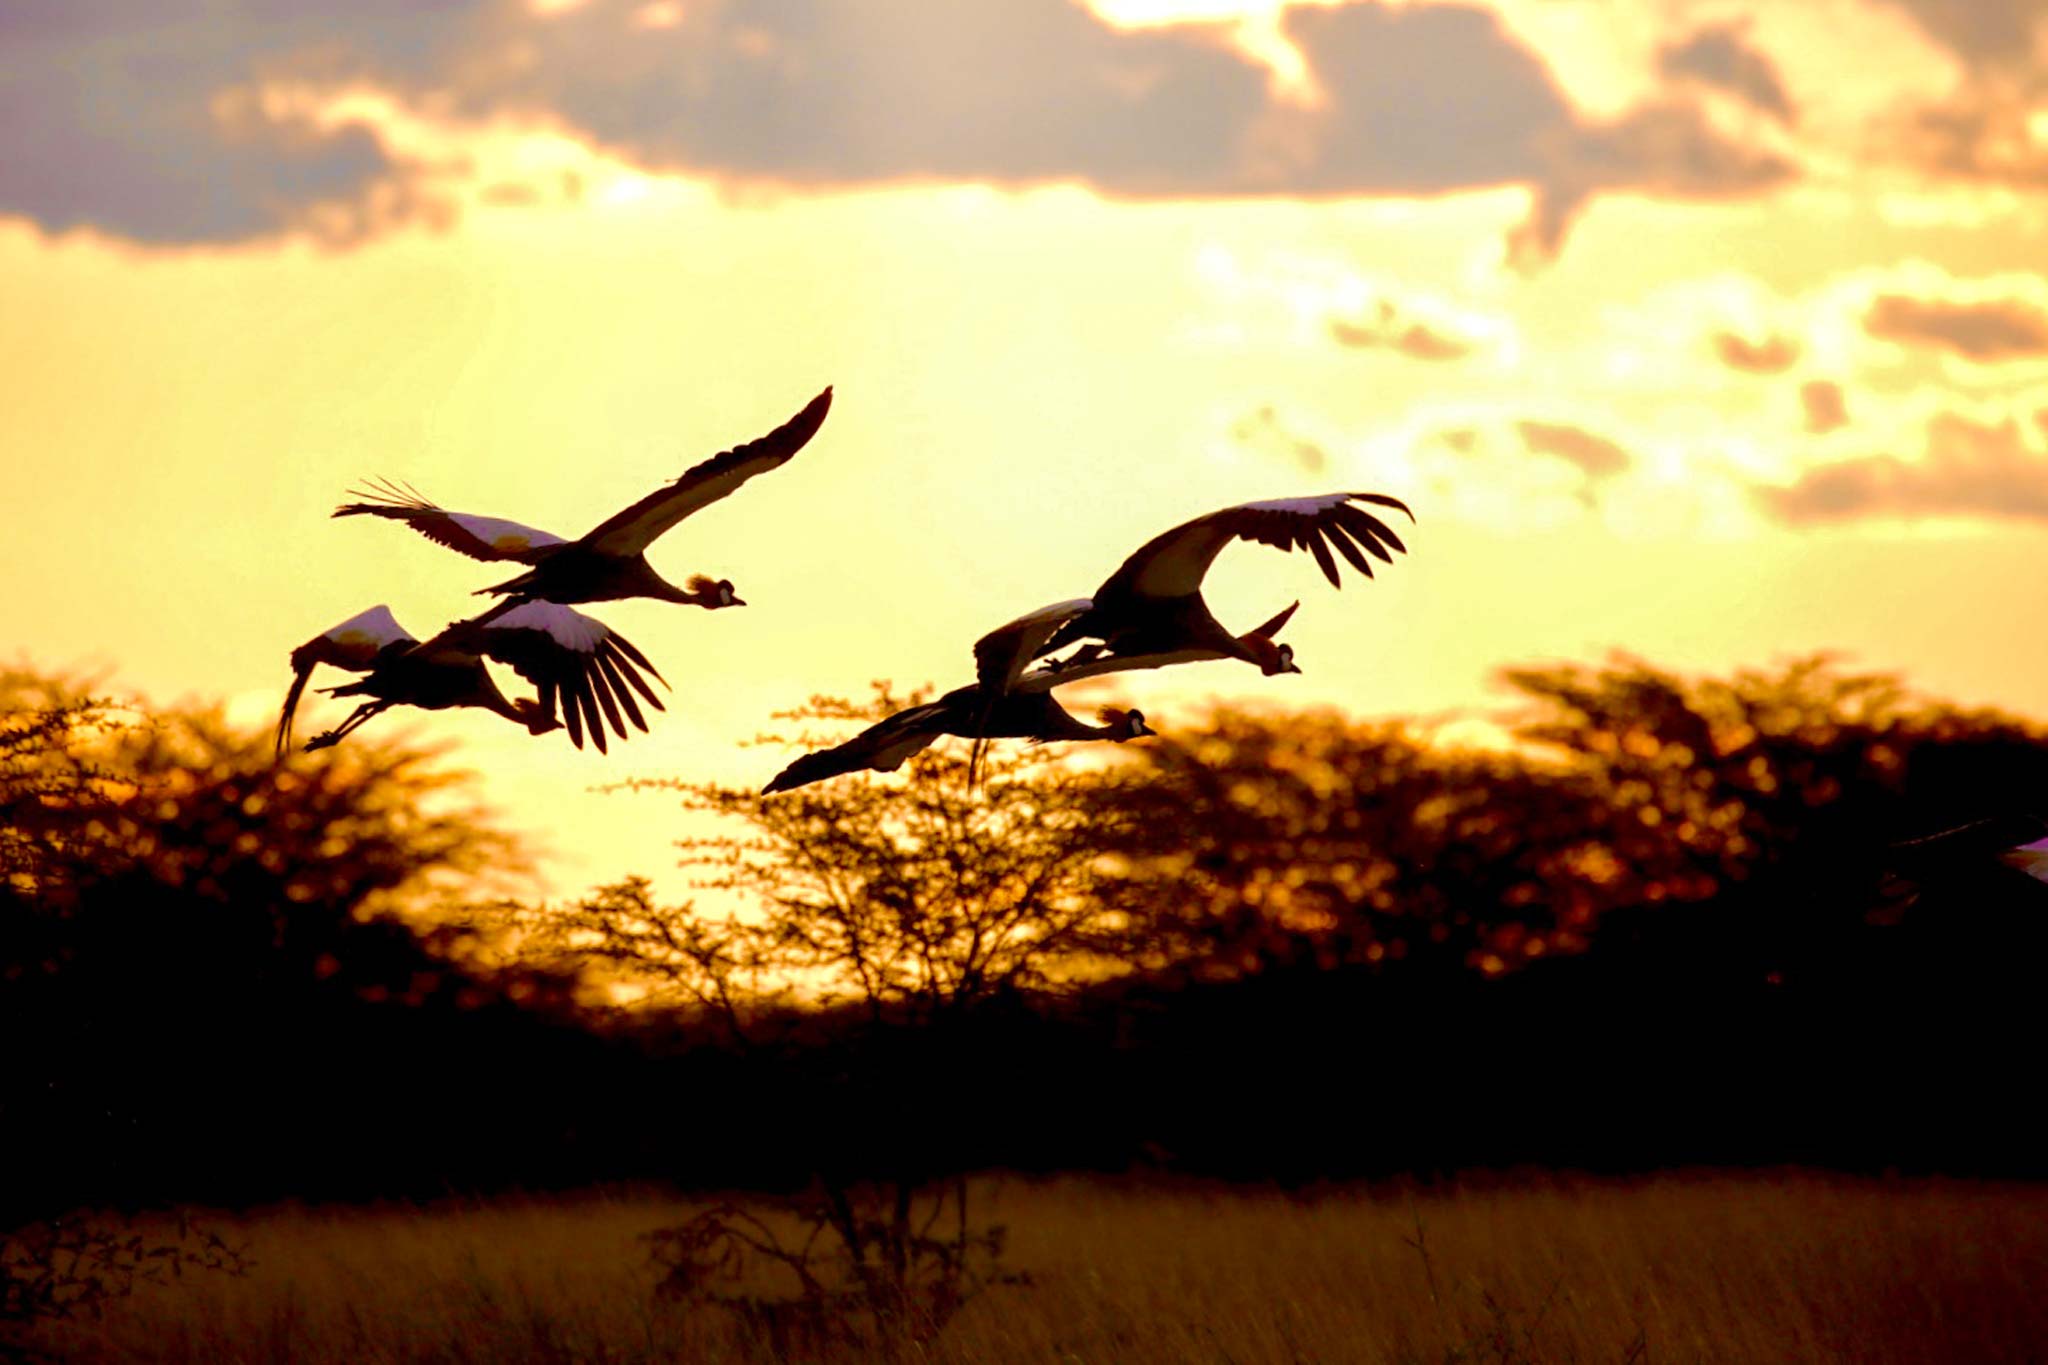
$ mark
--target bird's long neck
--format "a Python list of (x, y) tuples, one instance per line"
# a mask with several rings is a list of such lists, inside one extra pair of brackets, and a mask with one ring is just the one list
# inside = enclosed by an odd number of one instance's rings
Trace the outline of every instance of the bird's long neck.
[(475, 704), (524, 726), (529, 725), (531, 718), (528, 712), (507, 698), (481, 666), (478, 671), (482, 675), (476, 690)]
[(647, 595), (669, 602), (710, 608), (720, 605), (716, 588), (700, 586), (702, 580), (694, 579), (689, 587), (678, 587), (663, 578), (642, 560), (640, 571)]
[(1053, 706), (1041, 738), (1065, 740), (1093, 740), (1113, 737), (1114, 726), (1092, 726), (1061, 707)]

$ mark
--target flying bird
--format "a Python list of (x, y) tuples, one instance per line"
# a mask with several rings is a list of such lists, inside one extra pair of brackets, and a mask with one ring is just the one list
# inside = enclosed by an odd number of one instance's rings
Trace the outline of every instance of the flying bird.
[[(1084, 678), (1226, 657), (1221, 649), (1192, 648), (1144, 655), (1107, 656), (1057, 670), (1044, 667), (1008, 677), (1008, 691), (991, 695), (979, 683), (959, 688), (932, 702), (900, 711), (839, 746), (801, 756), (788, 765), (763, 791), (772, 793), (857, 770), (891, 771), (944, 734), (974, 739), (969, 762), (969, 781), (972, 786), (987, 741), (994, 738), (1025, 738), (1038, 742), (1104, 740), (1119, 742), (1154, 733), (1140, 711), (1104, 707), (1098, 714), (1102, 727), (1089, 726), (1072, 715), (1051, 696), (1052, 689)], [(1295, 602), (1248, 634), (1268, 644), (1299, 607)], [(1003, 628), (1028, 633), (1039, 628), (1041, 613), (1032, 613)]]
[(334, 517), (368, 515), (401, 521), (435, 542), (481, 561), (514, 561), (530, 566), (524, 573), (478, 592), (565, 604), (644, 597), (711, 608), (743, 606), (730, 580), (694, 574), (682, 588), (668, 582), (645, 560), (647, 546), (689, 515), (731, 494), (751, 478), (785, 464), (817, 433), (830, 408), (833, 389), (827, 387), (797, 414), (767, 435), (707, 459), (573, 541), (507, 520), (447, 511), (409, 487), (380, 480), (350, 491), (361, 500), (336, 507)]
[(942, 736), (1027, 738), (1036, 742), (1105, 740), (1119, 743), (1157, 733), (1147, 726), (1142, 711), (1108, 707), (1097, 713), (1102, 725), (1093, 727), (1065, 710), (1047, 689), (1006, 695), (987, 707), (977, 685), (967, 685), (930, 702), (898, 711), (842, 744), (800, 756), (789, 764), (763, 789), (765, 794), (787, 790), (857, 770), (891, 771)]
[(1333, 586), (1342, 587), (1331, 545), (1359, 572), (1372, 577), (1371, 556), (1387, 563), (1406, 547), (1387, 524), (1355, 503), (1393, 508), (1414, 519), (1406, 504), (1386, 494), (1333, 493), (1316, 496), (1246, 503), (1206, 514), (1159, 535), (1135, 551), (1091, 597), (1058, 603), (1026, 615), (984, 636), (975, 646), (978, 683), (993, 693), (1011, 688), (1030, 663), (1081, 641), (1092, 641), (1064, 662), (1067, 668), (1101, 657), (1177, 654), (1192, 651), (1200, 658), (1231, 657), (1250, 661), (1268, 675), (1297, 671), (1290, 647), (1275, 644), (1269, 633), (1232, 634), (1213, 616), (1201, 594), (1202, 583), (1217, 554), (1233, 540), (1251, 540), (1281, 549), (1308, 548)]
[[(1027, 672), (1028, 664), (1051, 633), (1089, 608), (1086, 598), (1033, 611), (983, 636), (974, 647), (983, 706), (992, 707), (1012, 692), (1040, 692), (1095, 676), (1232, 657), (1257, 657), (1265, 674), (1300, 673), (1291, 645), (1276, 643), (1275, 637), (1299, 607), (1298, 601), (1244, 635), (1233, 639), (1230, 647), (1211, 641), (1137, 654), (1099, 654), (1091, 658), (1045, 663)], [(992, 733), (977, 737), (969, 760), (969, 780), (972, 784)]]
[[(586, 724), (599, 751), (606, 751), (605, 721), (624, 739), (626, 718), (644, 732), (647, 723), (632, 693), (636, 691), (658, 710), (665, 709), (638, 670), (666, 683), (635, 645), (593, 618), (549, 601), (502, 603), (481, 616), (455, 623), (423, 643), (406, 631), (384, 604), (362, 612), (291, 651), (293, 678), (279, 722), (276, 745), (280, 758), (290, 749), (295, 712), (313, 670), (322, 663), (365, 675), (327, 692), (336, 697), (367, 697), (341, 725), (307, 742), (308, 751), (332, 745), (383, 711), (402, 704), (433, 710), (461, 707), (485, 708), (527, 727), (535, 736), (565, 726), (580, 749)], [(506, 664), (539, 689), (536, 698), (507, 699), (487, 670), (486, 658)], [(555, 718), (558, 697), (562, 720)]]

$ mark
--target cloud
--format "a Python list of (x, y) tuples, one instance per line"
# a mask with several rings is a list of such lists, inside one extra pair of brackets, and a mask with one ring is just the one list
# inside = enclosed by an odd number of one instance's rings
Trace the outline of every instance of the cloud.
[(1271, 404), (1266, 404), (1237, 421), (1231, 428), (1231, 437), (1248, 448), (1285, 459), (1311, 474), (1321, 473), (1328, 464), (1327, 453), (1320, 444), (1297, 434), (1287, 427)]
[(1539, 180), (1529, 219), (1510, 235), (1510, 261), (1524, 270), (1553, 258), (1577, 215), (1596, 194), (1625, 191), (1677, 200), (1712, 200), (1745, 197), (1763, 193), (1787, 183), (1796, 172), (1792, 164), (1768, 149), (1745, 147), (1719, 134), (1696, 105), (1669, 102), (1643, 106), (1610, 123), (1582, 126), (1549, 156), (1546, 176)]
[(1910, 16), (1923, 33), (1961, 60), (1960, 78), (1944, 97), (1908, 110), (1881, 134), (1887, 146), (1908, 163), (1937, 177), (2034, 190), (2048, 188), (2048, 150), (2037, 132), (2040, 101), (2048, 75), (2041, 59), (2048, 0), (1887, 0), (1892, 7)]
[(1688, 78), (1733, 95), (1788, 126), (1797, 120), (1795, 111), (1770, 60), (1746, 42), (1744, 25), (1725, 24), (1701, 29), (1681, 43), (1664, 47), (1658, 53), (1659, 71), (1668, 78)]
[(1367, 315), (1357, 321), (1333, 317), (1328, 324), (1331, 335), (1341, 346), (1362, 349), (1391, 349), (1412, 359), (1427, 361), (1455, 361), (1470, 355), (1475, 348), (1475, 342), (1420, 320), (1405, 312), (1390, 299), (1380, 298)]
[(1814, 434), (1826, 434), (1844, 427), (1848, 421), (1844, 392), (1840, 385), (1830, 381), (1814, 380), (1801, 385), (1800, 396), (1807, 431)]
[(1554, 456), (1578, 467), (1591, 480), (1613, 477), (1626, 471), (1631, 462), (1628, 453), (1618, 444), (1575, 425), (1523, 420), (1515, 424), (1524, 447), (1532, 453)]
[(1954, 53), (1974, 63), (1995, 64), (2024, 59), (2033, 47), (2033, 34), (2048, 15), (2048, 4), (2040, 0), (1885, 0), (1892, 7), (1907, 13), (1929, 37), (1949, 48)]
[(1862, 322), (1871, 335), (1900, 344), (1943, 348), (1978, 363), (1989, 363), (2048, 353), (2048, 310), (2036, 301), (2020, 298), (1945, 299), (1890, 293), (1876, 296)]
[[(0, 119), (11, 131), (0, 164), (0, 212), (24, 213), (52, 232), (88, 225), (144, 243), (229, 242), (303, 227), (339, 243), (361, 238), (393, 222), (439, 217), (446, 209), (422, 191), (415, 169), (393, 155), (363, 123), (324, 124), (297, 108), (261, 98), (259, 81), (316, 71), (335, 77), (351, 68), (336, 55), (340, 20), (283, 4), (238, 8), (227, 17), (201, 0), (166, 0), (141, 7), (105, 0), (32, 3), (0, 9)], [(348, 12), (348, 39), (394, 52), (435, 50), (448, 20), (432, 8), (383, 3)]]
[(510, 115), (544, 120), (644, 169), (806, 189), (907, 182), (1076, 183), (1115, 197), (1420, 196), (1514, 185), (1532, 191), (1532, 216), (1515, 249), (1525, 265), (1554, 255), (1574, 214), (1609, 191), (1686, 198), (1755, 194), (1789, 178), (1788, 163), (1723, 137), (1693, 105), (1670, 101), (1592, 122), (1573, 111), (1543, 64), (1488, 11), (1469, 4), (1355, 3), (1288, 10), (1284, 23), (1328, 102), (1307, 110), (1274, 95), (1266, 70), (1235, 49), (1221, 24), (1113, 28), (1075, 0), (982, 0), (970, 5), (904, 5), (892, 0), (715, 0), (662, 8), (656, 25), (642, 0), (596, 0), (543, 13), (524, 1), (275, 0), (224, 7), (201, 0), (76, 0), (0, 10), (0, 113), (21, 135), (0, 163), (0, 207), (56, 230), (87, 224), (145, 242), (241, 241), (298, 226), (312, 207), (381, 203), (366, 228), (420, 211), (421, 181), (367, 122), (332, 127), (270, 114), (276, 82), (369, 86), (459, 123)]
[(1721, 362), (1730, 368), (1754, 374), (1780, 374), (1797, 362), (1801, 353), (1799, 345), (1791, 339), (1780, 335), (1770, 335), (1759, 341), (1752, 341), (1738, 333), (1723, 331), (1714, 334), (1712, 340), (1717, 355)]
[(1754, 490), (1759, 505), (1774, 518), (1795, 526), (1880, 518), (2048, 519), (2048, 454), (2028, 445), (2014, 420), (1987, 426), (1951, 412), (1930, 420), (1923, 457), (1909, 461), (1885, 453), (1833, 463), (1809, 470), (1789, 485), (1765, 486)]
[(1127, 197), (1243, 188), (1239, 146), (1268, 103), (1264, 71), (1231, 49), (1216, 25), (1119, 31), (1067, 0), (992, 0), (962, 5), (905, 5), (889, 0), (739, 0), (687, 7), (673, 26), (651, 30), (633, 22), (638, 4), (596, 0), (532, 27), (533, 65), (494, 97), (546, 110), (647, 168), (825, 186), (928, 179), (1022, 184), (1069, 180)]

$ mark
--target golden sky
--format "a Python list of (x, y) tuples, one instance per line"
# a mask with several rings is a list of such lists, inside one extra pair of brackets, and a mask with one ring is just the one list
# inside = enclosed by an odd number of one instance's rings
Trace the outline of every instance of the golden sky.
[(418, 716), (418, 733), (453, 739), (516, 826), (543, 834), (556, 887), (670, 864), (667, 802), (589, 793), (593, 783), (646, 773), (764, 781), (781, 759), (733, 745), (812, 692), (968, 679), (970, 641), (1025, 609), (1086, 593), (1152, 533), (1228, 502), (1339, 489), (1394, 492), (1417, 509), (1408, 558), (1333, 593), (1307, 557), (1236, 546), (1208, 581), (1218, 615), (1242, 629), (1298, 596), (1296, 678), (1218, 662), (1126, 685), (1160, 729), (1208, 694), (1416, 715), (1488, 705), (1498, 664), (1628, 650), (1676, 667), (1717, 670), (1831, 648), (1947, 695), (2048, 717), (2048, 645), (2034, 625), (2048, 537), (2048, 4), (1854, 0), (1775, 5), (1528, 0), (1280, 5), (1267, 0), (991, 0), (975, 5), (680, 0), (404, 5), (29, 2), (0, 21), (0, 427), (8, 454), (0, 643), (43, 664), (97, 666), (157, 699), (226, 696), (250, 719), (275, 712), (291, 646), (380, 601), (420, 636), (471, 610), (470, 589), (501, 577), (394, 527), (326, 516), (354, 480), (403, 477), (446, 505), (575, 535), (706, 455), (766, 431), (830, 382), (834, 413), (800, 457), (669, 534), (649, 556), (668, 577), (729, 576), (752, 606), (719, 614), (643, 601), (600, 608), (675, 684), (667, 716), (606, 758), (481, 714)]

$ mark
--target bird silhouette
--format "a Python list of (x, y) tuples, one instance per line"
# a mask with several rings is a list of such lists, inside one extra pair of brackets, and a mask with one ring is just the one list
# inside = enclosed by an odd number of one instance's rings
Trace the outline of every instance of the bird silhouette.
[(984, 635), (976, 644), (977, 681), (991, 698), (1012, 688), (1030, 664), (1078, 642), (1089, 641), (1065, 662), (1070, 667), (1104, 657), (1147, 656), (1232, 657), (1255, 664), (1268, 676), (1297, 671), (1291, 647), (1277, 644), (1265, 630), (1234, 635), (1216, 619), (1200, 593), (1204, 578), (1223, 546), (1241, 538), (1285, 549), (1308, 547), (1333, 586), (1342, 586), (1330, 545), (1362, 573), (1373, 576), (1367, 553), (1387, 563), (1406, 547), (1383, 521), (1353, 503), (1366, 503), (1412, 513), (1402, 501), (1379, 493), (1334, 493), (1317, 496), (1246, 503), (1209, 513), (1156, 536), (1132, 554), (1092, 597), (1067, 600), (1026, 614)]
[(1103, 707), (1097, 716), (1104, 723), (1093, 727), (1070, 713), (1047, 690), (1012, 693), (986, 707), (978, 686), (967, 685), (930, 702), (902, 709), (839, 745), (805, 754), (791, 762), (765, 786), (764, 794), (788, 790), (857, 770), (892, 771), (943, 735), (974, 737), (979, 734), (1032, 739), (1037, 742), (1106, 740), (1119, 743), (1155, 732), (1147, 726), (1142, 711)]
[[(331, 746), (383, 711), (403, 705), (435, 710), (459, 707), (484, 708), (522, 725), (535, 735), (564, 727), (580, 749), (586, 724), (599, 751), (606, 751), (605, 721), (624, 739), (626, 718), (644, 732), (647, 724), (633, 694), (636, 690), (656, 710), (665, 709), (638, 670), (666, 682), (633, 644), (593, 618), (553, 602), (512, 602), (452, 625), (423, 643), (406, 631), (385, 605), (373, 606), (291, 651), (294, 675), (279, 722), (275, 747), (280, 757), (289, 750), (297, 707), (314, 669), (324, 664), (364, 675), (327, 693), (339, 697), (367, 697), (339, 726), (308, 741), (307, 751)], [(490, 674), (485, 659), (503, 662), (540, 689), (536, 698), (507, 699)], [(559, 697), (562, 720), (554, 718)]]
[(401, 521), (433, 541), (480, 561), (515, 561), (530, 566), (524, 573), (478, 592), (567, 604), (645, 597), (715, 609), (744, 605), (730, 580), (694, 574), (683, 588), (667, 582), (644, 558), (648, 545), (693, 513), (729, 495), (753, 477), (783, 465), (809, 442), (825, 420), (833, 397), (829, 386), (792, 418), (764, 436), (707, 459), (574, 540), (501, 519), (447, 511), (408, 486), (380, 480), (350, 491), (363, 501), (341, 504), (334, 517), (365, 515)]

